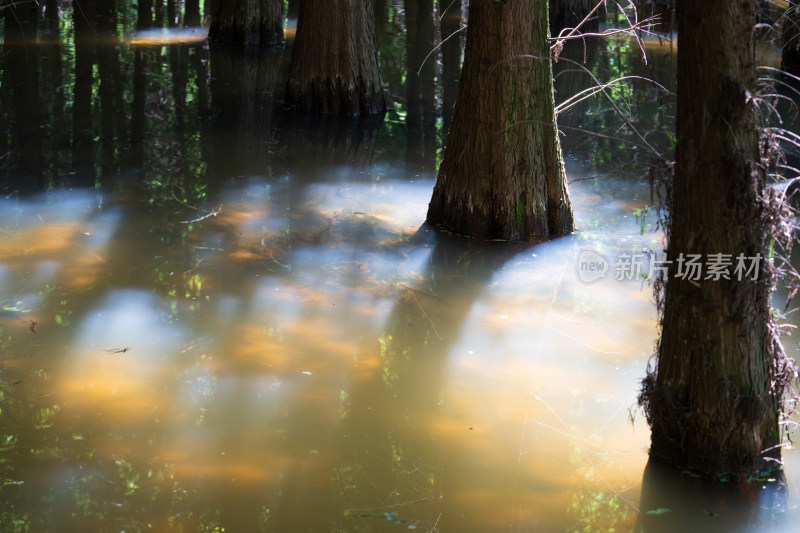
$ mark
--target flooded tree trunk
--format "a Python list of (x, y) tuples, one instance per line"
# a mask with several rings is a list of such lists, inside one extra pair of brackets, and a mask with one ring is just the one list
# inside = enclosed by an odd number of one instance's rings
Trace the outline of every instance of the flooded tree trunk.
[(543, 0), (499, 3), (493, 0), (473, 0), (469, 7), (469, 24), (464, 64), (452, 122), (427, 217), (428, 222), (446, 230), (475, 237), (507, 239), (544, 238), (567, 234), (573, 230), (573, 219), (561, 152), (555, 122), (551, 62), (548, 42), (547, 1)]
[(295, 109), (329, 113), (356, 115), (368, 113), (383, 113), (385, 109), (381, 80), (378, 69), (375, 28), (371, 0), (304, 0), (300, 5), (298, 25), (286, 93), (286, 103)]
[[(185, 4), (184, 27), (196, 27), (201, 25), (201, 19), (199, 5), (199, 0), (186, 0)], [(223, 0), (219, 4), (234, 4), (237, 2), (231, 2)]]
[(218, 2), (209, 31), (209, 38), (218, 41), (240, 44), (275, 45), (283, 42), (283, 4), (281, 0), (229, 0)]
[[(782, 350), (769, 307), (773, 275), (768, 255), (770, 236), (767, 221), (776, 214), (766, 203), (766, 171), (760, 158), (756, 108), (752, 98), (756, 84), (754, 27), (756, 23), (756, 1), (709, 0), (702, 2), (682, 1), (678, 14), (679, 49), (676, 169), (669, 202), (668, 245), (671, 263), (663, 301), (662, 329), (656, 370), (645, 379), (640, 399), (652, 428), (651, 456), (710, 479), (746, 481), (762, 478), (780, 467), (779, 407), (786, 375), (792, 371)], [(726, 254), (732, 261), (730, 279), (691, 279), (678, 278), (679, 254), (701, 254), (701, 261), (710, 261), (710, 254)], [(738, 256), (762, 259), (744, 263), (754, 271), (733, 275)]]

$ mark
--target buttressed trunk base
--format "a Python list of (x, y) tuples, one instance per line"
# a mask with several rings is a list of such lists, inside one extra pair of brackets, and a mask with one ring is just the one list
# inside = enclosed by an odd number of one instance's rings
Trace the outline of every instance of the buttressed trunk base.
[(546, 0), (515, 1), (473, 0), (469, 7), (469, 22), (464, 64), (452, 121), (427, 216), (428, 223), (457, 234), (486, 239), (509, 239), (546, 238), (567, 234), (573, 230), (573, 219), (555, 119)]
[(385, 104), (377, 60), (375, 28), (372, 4), (366, 0), (304, 0), (300, 5), (297, 32), (291, 62), (286, 94), (286, 105), (301, 110), (349, 115), (380, 113), (385, 112)]

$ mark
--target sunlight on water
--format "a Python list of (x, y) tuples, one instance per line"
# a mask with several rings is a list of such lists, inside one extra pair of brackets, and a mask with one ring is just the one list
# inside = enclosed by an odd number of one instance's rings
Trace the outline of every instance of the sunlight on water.
[(139, 31), (132, 35), (125, 38), (123, 42), (139, 45), (159, 45), (175, 43), (198, 43), (204, 41), (208, 36), (208, 28), (202, 27), (189, 27), (185, 28), (154, 29)]
[[(334, 182), (310, 184), (299, 205), (281, 191), (281, 179), (253, 179), (247, 185), (220, 193), (219, 214), (199, 222), (191, 240), (166, 250), (152, 231), (158, 219), (139, 219), (140, 231), (124, 231), (125, 209), (77, 191), (17, 200), (3, 212), (3, 300), (20, 308), (0, 321), (11, 342), (3, 370), (19, 383), (14, 393), (25, 399), (25, 390), (48, 390), (46, 403), (56, 404), (59, 426), (75, 434), (74, 444), (90, 440), (100, 463), (123, 464), (138, 476), (138, 490), (154, 490), (169, 478), (195, 494), (239, 495), (244, 510), (253, 502), (245, 493), (258, 489), (286, 513), (284, 524), (296, 523), (304, 501), (332, 500), (320, 523), (335, 523), (395, 510), (406, 524), (471, 531), (560, 529), (562, 523), (608, 523), (606, 528), (631, 528), (636, 520), (649, 432), (641, 414), (630, 422), (638, 385), (657, 336), (650, 286), (641, 280), (616, 281), (612, 274), (591, 284), (580, 281), (576, 258), (586, 248), (607, 254), (656, 247), (662, 237), (629, 213), (643, 189), (609, 177), (600, 185), (582, 182), (572, 187), (579, 233), (532, 247), (474, 245), (419, 229), (433, 181)], [(76, 474), (64, 471), (54, 482), (55, 490), (72, 491)], [(181, 225), (182, 214), (173, 212), (171, 225)], [(158, 266), (179, 257), (184, 265)]]

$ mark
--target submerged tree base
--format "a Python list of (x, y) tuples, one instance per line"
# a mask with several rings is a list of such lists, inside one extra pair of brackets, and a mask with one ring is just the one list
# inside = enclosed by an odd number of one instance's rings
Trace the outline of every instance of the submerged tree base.
[(385, 104), (380, 75), (378, 69), (375, 28), (372, 6), (365, 0), (304, 0), (300, 5), (297, 32), (290, 66), (285, 99), (287, 106), (298, 110), (349, 115), (373, 114), (385, 112)]
[(428, 224), (456, 233), (487, 239), (543, 239), (568, 234), (573, 230), (573, 217), (555, 119), (546, 0), (499, 3), (486, 0), (470, 2), (467, 41), (464, 64), (452, 121), (427, 216)]
[(286, 103), (289, 107), (300, 110), (307, 110), (325, 113), (349, 115), (372, 114), (377, 114), (385, 112), (385, 104), (381, 87), (366, 83), (360, 76), (355, 80), (355, 84), (343, 82), (341, 78), (321, 77), (314, 77), (303, 83), (293, 80), (286, 95)]

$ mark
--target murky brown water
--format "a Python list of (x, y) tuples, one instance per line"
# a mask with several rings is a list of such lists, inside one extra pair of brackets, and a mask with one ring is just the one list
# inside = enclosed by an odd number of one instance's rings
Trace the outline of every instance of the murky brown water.
[[(0, 521), (3, 531), (201, 531), (352, 532), (627, 531), (675, 531), (792, 531), (800, 466), (795, 450), (785, 450), (790, 501), (778, 513), (767, 498), (739, 507), (709, 489), (706, 499), (655, 473), (642, 488), (650, 432), (642, 416), (628, 417), (658, 333), (650, 286), (640, 281), (615, 281), (613, 263), (607, 277), (589, 285), (579, 280), (578, 255), (589, 249), (608, 257), (661, 248), (652, 213), (643, 222), (633, 214), (651, 202), (646, 180), (618, 172), (645, 159), (625, 142), (577, 135), (574, 130), (616, 128), (602, 107), (584, 107), (562, 117), (578, 234), (534, 246), (499, 242), (482, 244), (435, 233), (423, 225), (442, 137), (443, 88), (420, 88), (416, 109), (398, 87), (389, 87), (396, 106), (383, 122), (298, 117), (280, 110), (280, 89), (288, 53), (244, 54), (178, 42), (182, 33), (145, 50), (141, 66), (130, 44), (111, 45), (122, 57), (121, 76), (144, 72), (145, 86), (113, 86), (127, 105), (143, 97), (144, 121), (124, 117), (110, 130), (102, 116), (89, 126), (97, 133), (92, 154), (84, 161), (50, 134), (41, 137), (43, 186), (0, 198)], [(597, 52), (596, 74), (634, 62), (629, 43)], [(637, 103), (643, 125), (668, 123), (669, 112), (655, 99)], [(15, 122), (25, 117), (10, 107), (15, 88), (3, 81), (2, 108)], [(3, 176), (16, 188), (27, 175), (10, 164)], [(383, 61), (405, 47), (383, 35)], [(38, 67), (42, 94), (63, 94), (45, 83), (46, 59)], [(62, 117), (41, 112), (38, 119), (49, 133)], [(97, 92), (91, 108), (102, 111), (107, 101)], [(60, 66), (68, 89), (76, 84)]]

